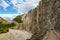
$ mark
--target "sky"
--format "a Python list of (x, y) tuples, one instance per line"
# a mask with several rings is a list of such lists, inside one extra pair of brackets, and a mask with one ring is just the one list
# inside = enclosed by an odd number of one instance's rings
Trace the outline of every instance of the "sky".
[(9, 20), (11, 20), (17, 16), (21, 14), (28, 13), (29, 10), (33, 9), (38, 5), (39, 1), (40, 0), (0, 0), (0, 17), (1, 17), (8, 21)]

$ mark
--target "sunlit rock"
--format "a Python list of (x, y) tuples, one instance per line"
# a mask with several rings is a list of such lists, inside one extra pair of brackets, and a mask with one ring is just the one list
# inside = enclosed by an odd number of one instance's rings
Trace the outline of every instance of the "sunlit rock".
[(19, 30), (14, 30), (10, 29), (9, 32), (4, 34), (0, 34), (0, 40), (23, 40), (30, 39), (32, 35), (32, 33), (25, 31), (20, 30), (22, 31)]

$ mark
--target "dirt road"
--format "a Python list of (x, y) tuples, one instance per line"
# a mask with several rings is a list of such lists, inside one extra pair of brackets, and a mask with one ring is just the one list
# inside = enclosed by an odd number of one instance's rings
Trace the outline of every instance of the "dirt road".
[(44, 39), (42, 40), (60, 40), (60, 33), (55, 31), (56, 30), (49, 30), (46, 35)]

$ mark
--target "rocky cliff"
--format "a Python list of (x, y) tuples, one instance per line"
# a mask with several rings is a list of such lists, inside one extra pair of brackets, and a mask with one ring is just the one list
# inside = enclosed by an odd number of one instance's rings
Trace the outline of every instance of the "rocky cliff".
[(41, 0), (39, 3), (39, 4), (36, 8), (29, 11), (27, 15), (26, 13), (25, 16), (23, 20), (24, 22), (23, 23), (24, 27), (23, 28), (28, 31), (31, 31), (32, 33), (36, 31), (38, 32), (44, 29), (49, 28), (47, 29), (52, 28), (53, 28), (58, 25), (59, 25), (60, 21), (59, 23), (60, 18), (59, 20), (60, 14), (59, 15), (60, 11), (59, 13), (60, 9), (60, 1), (58, 0)]
[(41, 0), (39, 3), (39, 4), (36, 8), (29, 11), (27, 15), (26, 13), (25, 16), (23, 18), (23, 23), (21, 27), (20, 25), (20, 29), (28, 31), (32, 33), (33, 33), (33, 35), (31, 39), (32, 40), (41, 40), (42, 39), (41, 36), (43, 37), (44, 34), (45, 36), (46, 31), (52, 29), (54, 29), (60, 31), (60, 26), (59, 28), (60, 24), (59, 26), (60, 22), (60, 0)]

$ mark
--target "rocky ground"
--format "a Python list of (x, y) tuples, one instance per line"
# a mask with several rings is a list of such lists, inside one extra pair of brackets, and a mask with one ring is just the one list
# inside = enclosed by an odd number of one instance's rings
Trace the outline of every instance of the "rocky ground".
[(23, 31), (10, 29), (8, 33), (0, 34), (0, 40), (22, 40), (31, 39), (29, 38), (33, 35), (32, 34), (26, 31)]
[(46, 35), (44, 39), (43, 37), (43, 40), (60, 40), (60, 34), (59, 36), (60, 33), (54, 30), (49, 30)]

